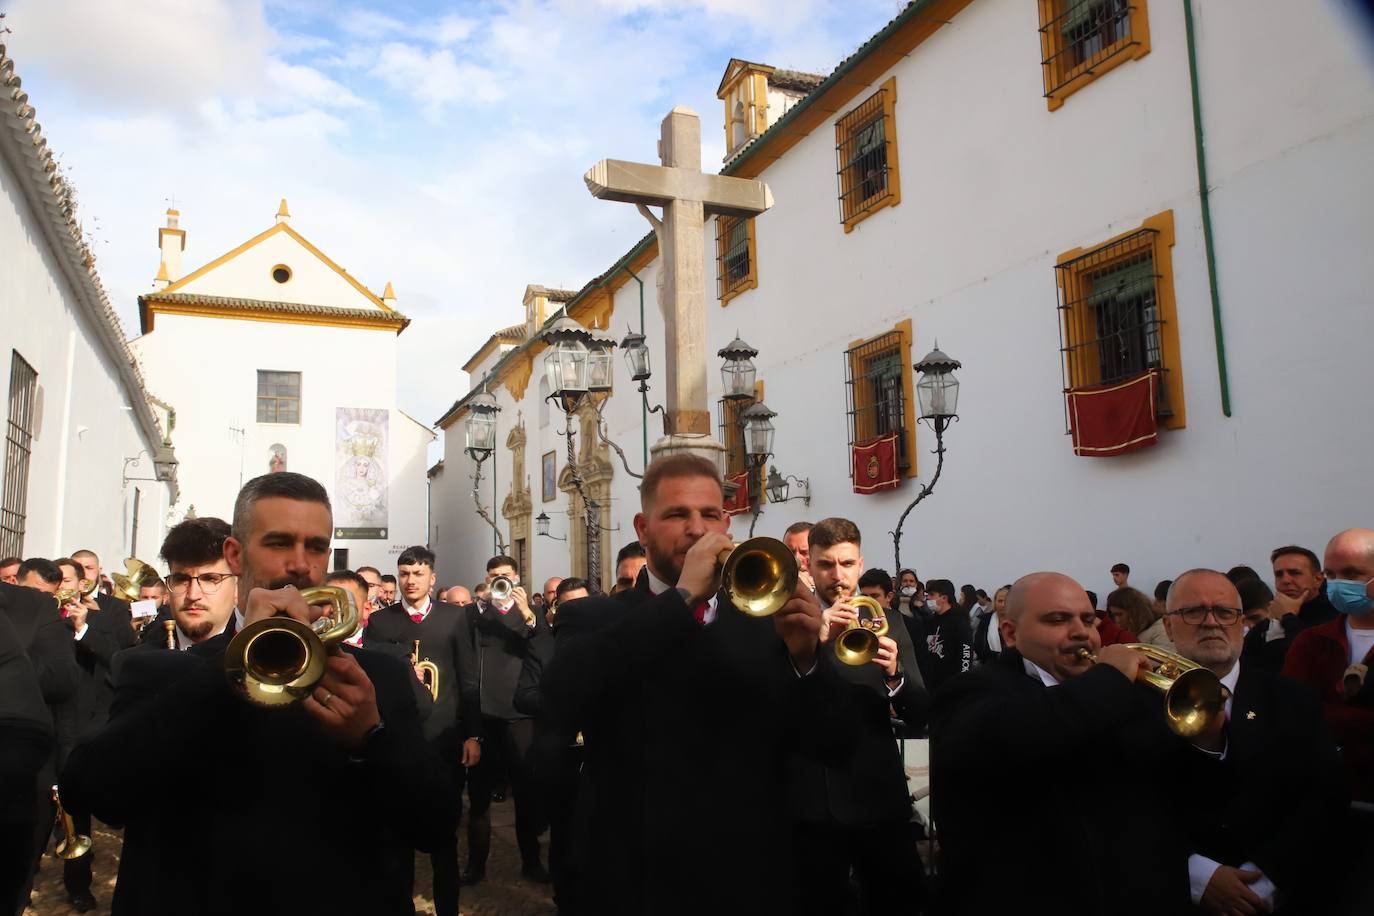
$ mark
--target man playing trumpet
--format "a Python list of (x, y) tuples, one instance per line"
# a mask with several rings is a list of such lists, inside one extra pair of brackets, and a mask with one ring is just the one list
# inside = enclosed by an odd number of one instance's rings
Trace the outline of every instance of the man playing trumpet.
[(794, 893), (786, 783), (779, 777), (789, 750), (815, 751), (837, 725), (830, 714), (838, 684), (831, 666), (818, 666), (820, 608), (813, 594), (799, 582), (772, 619), (743, 615), (720, 592), (720, 554), (732, 548), (720, 476), (713, 461), (690, 454), (674, 454), (651, 462), (640, 485), (641, 510), (633, 521), (649, 560), (635, 587), (612, 598), (587, 598), (559, 609), (556, 632), (557, 651), (542, 680), (542, 697), (565, 731), (585, 733), (587, 762), (577, 808), (587, 840), (579, 845), (587, 911), (610, 914), (681, 912), (773, 912)]
[(869, 641), (872, 658), (857, 665), (842, 660), (833, 649), (846, 629), (865, 621), (874, 606), (853, 597), (862, 590), (882, 615), (891, 615), (892, 579), (879, 569), (865, 574), (859, 528), (846, 518), (826, 518), (809, 529), (809, 564), (817, 596), (823, 604), (820, 663), (834, 670), (836, 699), (855, 736), (822, 760), (801, 752), (790, 755), (788, 771), (792, 808), (797, 883), (794, 910), (800, 914), (833, 914), (847, 911), (851, 867), (860, 882), (867, 910), (876, 913), (915, 912), (922, 900), (921, 868), (910, 825), (910, 796), (890, 717), (892, 710), (911, 727), (923, 727), (929, 702), (906, 626), (900, 621)]
[[(937, 692), (931, 718), (931, 768), (933, 813), (942, 845), (942, 912), (976, 914), (1017, 911), (1086, 914), (1152, 914), (1184, 912), (1189, 905), (1187, 847), (1173, 795), (1182, 767), (1206, 757), (1166, 729), (1160, 695), (1132, 686), (1148, 663), (1143, 655), (1123, 645), (1101, 646), (1093, 608), (1081, 584), (1060, 573), (1044, 572), (1024, 576), (1013, 585), (999, 629), (1005, 651), (975, 671), (952, 678)], [(1095, 779), (1106, 772), (1130, 794), (1094, 792)], [(988, 837), (1015, 854), (989, 855)]]

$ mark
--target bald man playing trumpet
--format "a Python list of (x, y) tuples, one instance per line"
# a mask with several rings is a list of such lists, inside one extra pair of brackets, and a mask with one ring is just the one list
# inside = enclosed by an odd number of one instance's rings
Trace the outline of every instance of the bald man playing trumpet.
[[(943, 852), (943, 911), (959, 915), (1019, 911), (1082, 914), (1159, 914), (1185, 911), (1189, 905), (1188, 848), (1172, 810), (1171, 774), (1189, 765), (1183, 754), (1205, 757), (1166, 728), (1160, 695), (1133, 685), (1148, 662), (1143, 655), (1120, 644), (1102, 648), (1092, 606), (1082, 586), (1066, 575), (1043, 571), (1023, 577), (1011, 588), (999, 632), (1006, 650), (977, 670), (951, 679), (937, 692), (931, 719), (932, 804)], [(1015, 854), (989, 856), (988, 837)], [(1130, 792), (1098, 792), (1103, 779)]]

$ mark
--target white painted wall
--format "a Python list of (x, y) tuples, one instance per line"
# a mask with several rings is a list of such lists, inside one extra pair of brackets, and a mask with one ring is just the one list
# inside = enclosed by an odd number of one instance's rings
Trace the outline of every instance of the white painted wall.
[[(427, 499), (425, 449), (431, 435), (397, 409), (395, 397), (396, 334), (389, 331), (160, 314), (152, 331), (133, 342), (150, 384), (179, 406), (174, 440), (181, 463), (182, 511), (194, 504), (197, 515), (230, 518), (234, 499), (242, 483), (269, 470), (270, 448), (275, 442), (287, 446), (288, 469), (309, 475), (334, 492), (335, 411), (338, 406), (389, 409), (389, 528), (386, 540), (336, 540), (332, 547), (349, 549), (349, 566), (373, 565), (387, 570), (404, 546), (425, 542)], [(257, 370), (301, 371), (301, 424), (256, 423)]]
[[(1247, 4), (1198, 4), (1199, 65), (1212, 186), (1213, 222), (1234, 416), (1222, 416), (1199, 206), (1181, 5), (1150, 3), (1151, 54), (1116, 68), (1050, 113), (1043, 100), (1035, 6), (1014, 0), (979, 0), (875, 83), (896, 75), (902, 201), (843, 233), (836, 200), (833, 120), (821, 125), (764, 173), (777, 205), (757, 220), (759, 286), (722, 307), (708, 298), (708, 353), (740, 334), (762, 352), (756, 361), (777, 428), (775, 463), (782, 472), (810, 478), (814, 500), (765, 508), (757, 532), (777, 536), (794, 520), (848, 515), (866, 532), (869, 566), (893, 567), (890, 528), (934, 468), (932, 432), (918, 431), (919, 477), (890, 495), (855, 496), (848, 475), (843, 353), (850, 342), (913, 319), (916, 359), (935, 343), (963, 361), (960, 421), (947, 434), (948, 459), (937, 489), (907, 520), (902, 565), (990, 589), (1033, 569), (1060, 568), (1105, 595), (1112, 563), (1125, 561), (1143, 588), (1194, 565), (1265, 567), (1271, 547), (1294, 542), (1319, 550), (1335, 530), (1371, 521), (1368, 343), (1374, 331), (1371, 207), (1374, 196), (1374, 92), (1369, 69), (1329, 3), (1295, 19), (1278, 0)], [(1065, 431), (1053, 263), (1059, 252), (1104, 241), (1167, 209), (1174, 210), (1176, 245), (1172, 250), (1188, 428), (1162, 432), (1159, 446), (1117, 459), (1075, 458)], [(460, 421), (446, 436), (441, 563), (480, 572), (491, 538), (473, 512)], [(539, 455), (553, 448), (564, 454), (557, 408), (549, 429), (537, 429), (539, 364), (519, 406), (500, 388), (500, 443), (521, 408), (528, 424), (535, 506), (552, 516), (554, 534), (567, 534), (565, 503), (540, 503)], [(642, 470), (640, 400), (617, 355), (618, 387), (605, 409), (610, 433)], [(631, 538), (636, 483), (618, 467), (613, 487), (616, 546)], [(656, 373), (664, 368), (653, 264), (645, 270), (646, 328)], [(535, 537), (534, 577), (566, 573), (566, 545)], [(638, 326), (638, 289), (633, 280), (617, 292), (610, 327)], [(711, 410), (721, 391), (717, 360), (711, 357)], [(706, 290), (715, 290), (713, 248), (707, 245)], [(649, 417), (649, 442), (661, 435), (661, 420)]]
[[(16, 176), (0, 158), (0, 358), (0, 376), (4, 381), (7, 414), (11, 351), (16, 351), (38, 371), (37, 425), (29, 471), (25, 556), (61, 556), (82, 548), (96, 551), (106, 569), (122, 569), (122, 558), (132, 553), (135, 491), (141, 491), (137, 545), (139, 555), (150, 560), (148, 545), (161, 543), (171, 496), (170, 486), (147, 480), (123, 484), (125, 460), (157, 446), (145, 438), (130, 407), (141, 394), (126, 389), (111, 355), (100, 342), (99, 331), (78, 302), (37, 218), (27, 205)], [(130, 476), (153, 478), (151, 459), (145, 456), (138, 467), (129, 467)]]

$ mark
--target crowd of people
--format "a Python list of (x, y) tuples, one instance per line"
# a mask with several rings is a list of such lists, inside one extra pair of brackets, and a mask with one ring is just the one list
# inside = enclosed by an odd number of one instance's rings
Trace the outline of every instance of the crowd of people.
[[(1273, 550), (1271, 587), (1255, 569), (1208, 569), (1209, 556), (1142, 593), (1119, 563), (1104, 601), (1062, 572), (1033, 570), (994, 590), (865, 565), (861, 530), (844, 517), (791, 525), (780, 538), (796, 559), (797, 585), (769, 617), (742, 612), (722, 587), (720, 556), (733, 548), (718, 469), (702, 457), (660, 457), (645, 470), (633, 541), (619, 552), (611, 594), (573, 575), (530, 584), (514, 557), (491, 556), (480, 583), (440, 585), (434, 553), (420, 545), (401, 552), (394, 570), (328, 570), (333, 513), (322, 485), (286, 470), (248, 481), (227, 518), (192, 517), (170, 529), (138, 596), (157, 612), (136, 618), (112, 590), (95, 553), (0, 561), (0, 912), (22, 912), (41, 856), (98, 820), (123, 830), (113, 913), (414, 913), (416, 853), (430, 856), (435, 912), (457, 916), (461, 888), (488, 880), (492, 801), (512, 798), (522, 880), (547, 888), (561, 913), (991, 914), (1011, 908), (1073, 914), (1374, 913), (1374, 687), (1365, 687), (1374, 648), (1374, 529), (1336, 531), (1321, 555), (1298, 545)], [(272, 707), (252, 702), (226, 673), (225, 654), (276, 616), (315, 626), (329, 611), (301, 594), (320, 584), (345, 590), (362, 620), (297, 700)], [(930, 817), (919, 815), (899, 739), (929, 739)], [(78, 913), (95, 907), (89, 855), (63, 860), (64, 887)], [(836, 650), (856, 628), (872, 634), (858, 660)], [(54, 830), (54, 785), (72, 824)], [(460, 862), (459, 826), (466, 813), (466, 862)]]

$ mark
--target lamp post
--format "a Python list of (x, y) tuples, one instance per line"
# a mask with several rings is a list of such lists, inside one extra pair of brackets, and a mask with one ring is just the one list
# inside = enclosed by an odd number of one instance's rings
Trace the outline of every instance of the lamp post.
[(506, 554), (508, 549), (499, 528), (482, 503), (480, 498), (481, 468), (484, 461), (492, 455), (496, 444), (496, 415), (501, 409), (495, 398), (484, 389), (468, 401), (469, 414), (465, 426), (466, 442), (464, 452), (475, 461), (474, 485), (472, 492), (478, 515), (493, 529), (497, 553)]
[[(572, 418), (589, 394), (604, 394), (611, 390), (612, 363), (610, 350), (616, 345), (613, 339), (592, 332), (566, 315), (547, 325), (541, 337), (549, 350), (544, 360), (550, 390), (549, 398), (557, 401), (565, 412), (568, 468), (573, 483), (584, 505), (587, 558), (586, 580), (600, 590), (600, 535), (599, 505), (588, 496), (577, 462)], [(598, 409), (597, 427), (600, 431), (600, 414)]]
[[(148, 450), (143, 450), (137, 455), (131, 458), (125, 458), (122, 476), (122, 485), (132, 481), (170, 482), (175, 480), (179, 464), (169, 443), (164, 442), (157, 448), (156, 453), (150, 456)], [(136, 468), (141, 465), (141, 459), (146, 456), (151, 457), (154, 471), (154, 476), (150, 478), (128, 476), (128, 470), (131, 466)]]
[(894, 550), (894, 570), (901, 570), (900, 544), (904, 522), (913, 509), (932, 492), (941, 474), (945, 452), (943, 434), (949, 423), (958, 418), (956, 410), (959, 386), (954, 370), (961, 368), (961, 363), (940, 350), (937, 341), (935, 348), (912, 367), (921, 375), (916, 387), (920, 417), (932, 427), (936, 436), (937, 467), (929, 483), (922, 486), (920, 491), (902, 513), (893, 534)]

